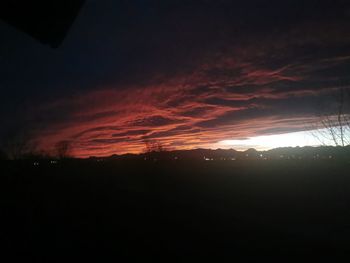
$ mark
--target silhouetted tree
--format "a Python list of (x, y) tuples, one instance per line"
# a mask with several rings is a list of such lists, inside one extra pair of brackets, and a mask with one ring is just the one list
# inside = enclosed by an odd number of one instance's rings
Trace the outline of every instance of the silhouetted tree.
[(166, 150), (164, 146), (160, 141), (152, 140), (144, 140), (145, 146), (145, 155), (149, 158), (161, 158), (164, 152), (165, 154)]
[(321, 114), (318, 122), (313, 128), (313, 136), (319, 140), (323, 145), (327, 144), (330, 140), (334, 145), (339, 146), (345, 146), (350, 144), (350, 123), (349, 104), (349, 98), (350, 94), (349, 89), (340, 89), (335, 101), (335, 108), (330, 112)]
[(35, 152), (35, 146), (33, 142), (30, 138), (29, 136), (22, 132), (17, 132), (17, 131), (12, 133), (4, 139), (3, 146), (4, 151), (8, 159), (16, 160), (19, 159), (23, 159), (29, 154)]
[(62, 159), (69, 158), (71, 153), (71, 141), (67, 140), (63, 140), (58, 142), (55, 144), (55, 150), (56, 156), (60, 159)]
[(146, 140), (145, 143), (146, 147), (145, 151), (146, 153), (155, 152), (160, 152), (165, 151), (164, 147), (159, 141), (151, 140)]

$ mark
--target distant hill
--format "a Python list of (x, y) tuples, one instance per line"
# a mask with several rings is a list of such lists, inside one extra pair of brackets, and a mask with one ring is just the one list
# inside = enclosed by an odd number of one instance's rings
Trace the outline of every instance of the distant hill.
[(260, 159), (328, 159), (336, 158), (339, 159), (350, 158), (350, 146), (342, 147), (325, 146), (315, 147), (305, 146), (307, 147), (289, 147), (277, 148), (265, 151), (261, 151), (251, 148), (245, 151), (239, 151), (232, 149), (215, 149), (217, 150), (207, 149), (179, 150), (169, 151), (154, 152), (138, 154), (132, 154), (114, 155), (103, 158), (92, 157), (90, 158), (103, 159), (122, 159), (120, 160), (131, 159), (156, 160), (204, 160), (208, 161), (217, 160), (241, 160), (245, 159), (249, 160)]

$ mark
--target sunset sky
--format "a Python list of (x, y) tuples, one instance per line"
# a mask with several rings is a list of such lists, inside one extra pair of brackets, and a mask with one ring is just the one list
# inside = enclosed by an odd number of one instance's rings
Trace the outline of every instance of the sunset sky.
[[(282, 137), (280, 145), (287, 141), (300, 141), (308, 133), (299, 133), (312, 128), (319, 114), (333, 109), (337, 92), (341, 88), (349, 89), (350, 85), (350, 1), (295, 1), (290, 0), (276, 1), (181, 0), (177, 1), (138, 0), (130, 1), (98, 1), (88, 0), (81, 10), (62, 45), (55, 49), (42, 44), (31, 37), (0, 21), (0, 91), (0, 135), (3, 141), (11, 134), (17, 133), (29, 136), (41, 150), (51, 151), (57, 142), (63, 140), (72, 140), (73, 154), (78, 157), (101, 156), (131, 152), (136, 153), (145, 150), (145, 140), (158, 140), (169, 149), (211, 148), (231, 148), (257, 147), (264, 148), (263, 144), (279, 137), (260, 137), (280, 134), (293, 133), (290, 137)], [(314, 144), (309, 138), (300, 144)]]

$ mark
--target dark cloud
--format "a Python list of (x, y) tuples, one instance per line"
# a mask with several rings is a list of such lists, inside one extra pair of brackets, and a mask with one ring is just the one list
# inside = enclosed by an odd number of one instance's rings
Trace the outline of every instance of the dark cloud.
[(138, 119), (130, 123), (131, 126), (139, 126), (154, 127), (163, 126), (171, 124), (179, 123), (179, 120), (174, 119), (166, 117), (161, 116), (157, 115), (159, 116), (153, 116), (140, 119)]
[(282, 134), (285, 133), (296, 132), (305, 130), (307, 127), (306, 123), (304, 127), (293, 128), (289, 125), (290, 126), (280, 127), (276, 127), (263, 129), (259, 130), (259, 134), (264, 135)]
[[(200, 107), (200, 106), (183, 112), (182, 111), (181, 115), (187, 117), (197, 117), (204, 116), (209, 113), (209, 112), (213, 110), (213, 107), (206, 106)], [(210, 104), (209, 102), (208, 104)]]
[(221, 106), (226, 106), (235, 108), (235, 107), (239, 108), (241, 107), (245, 107), (248, 105), (252, 104), (257, 99), (230, 99), (226, 99), (218, 97), (212, 97), (210, 98), (205, 100), (205, 104), (206, 103), (210, 105)]
[(189, 135), (193, 135), (193, 134), (201, 132), (201, 129), (197, 128), (193, 128), (185, 129), (181, 128), (180, 130), (178, 127), (176, 128), (164, 131), (156, 132), (151, 133), (148, 135), (143, 136), (142, 139), (160, 139), (164, 137), (170, 137), (171, 139), (176, 136), (184, 134), (188, 136)]
[(221, 115), (212, 119), (196, 123), (200, 127), (207, 128), (221, 126), (233, 125), (238, 124), (243, 121), (250, 121), (254, 122), (255, 119), (273, 117), (277, 117), (281, 119), (293, 117), (299, 117), (316, 116), (325, 110), (319, 107), (323, 105), (329, 100), (328, 94), (324, 96), (320, 95), (316, 96), (292, 96), (285, 98), (279, 98), (275, 99), (267, 98), (255, 98), (244, 101), (233, 101), (222, 99), (216, 101), (216, 105), (233, 106), (235, 107), (243, 103), (246, 107), (245, 109), (228, 111)]
[(117, 133), (112, 134), (111, 136), (114, 137), (121, 137), (137, 135), (143, 135), (148, 133), (152, 130), (129, 130), (129, 131)]
[(128, 139), (123, 138), (119, 138), (117, 139), (94, 139), (89, 142), (92, 144), (108, 144), (106, 145), (113, 144), (123, 142), (124, 142)]

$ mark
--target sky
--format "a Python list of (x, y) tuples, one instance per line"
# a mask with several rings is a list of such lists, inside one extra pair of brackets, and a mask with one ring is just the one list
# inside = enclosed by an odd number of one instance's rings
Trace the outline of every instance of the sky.
[(264, 142), (280, 134), (294, 134), (312, 129), (319, 116), (335, 109), (337, 95), (340, 89), (349, 90), (350, 84), (350, 1), (246, 0), (242, 1), (214, 0), (191, 0), (165, 1), (149, 0), (117, 1), (87, 0), (63, 42), (58, 48), (52, 48), (0, 21), (0, 90), (0, 138), (3, 142), (16, 135), (27, 136), (40, 150), (53, 151), (56, 143), (63, 140), (71, 141), (73, 155), (77, 157), (100, 156), (115, 154), (142, 152), (145, 148), (145, 141), (160, 141), (167, 149), (220, 148), (251, 144), (247, 141), (257, 137)]
[[(278, 134), (256, 136), (248, 138), (242, 139), (232, 139), (219, 141), (216, 148), (232, 148), (243, 151), (248, 149), (253, 148), (257, 150), (262, 151), (268, 150), (280, 147), (299, 147), (310, 146), (314, 147), (328, 145), (332, 146), (336, 146), (336, 143), (332, 139), (327, 128), (320, 128), (318, 129)], [(344, 131), (348, 139), (350, 135), (349, 128)]]

